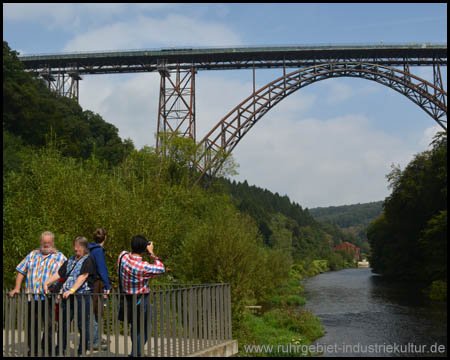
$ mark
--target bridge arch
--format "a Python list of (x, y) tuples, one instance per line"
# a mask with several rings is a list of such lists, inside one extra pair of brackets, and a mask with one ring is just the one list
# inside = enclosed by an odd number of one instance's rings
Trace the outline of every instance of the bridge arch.
[(246, 134), (268, 111), (285, 98), (300, 89), (311, 84), (325, 79), (341, 77), (353, 77), (367, 79), (389, 87), (402, 94), (419, 106), (428, 114), (446, 131), (447, 127), (447, 108), (446, 104), (447, 94), (443, 89), (406, 71), (376, 64), (356, 62), (339, 62), (322, 64), (300, 69), (285, 75), (269, 83), (253, 93), (233, 109), (222, 119), (214, 127), (199, 143), (199, 155), (195, 163), (202, 174), (196, 181), (196, 185), (205, 174), (215, 175), (227, 157)]

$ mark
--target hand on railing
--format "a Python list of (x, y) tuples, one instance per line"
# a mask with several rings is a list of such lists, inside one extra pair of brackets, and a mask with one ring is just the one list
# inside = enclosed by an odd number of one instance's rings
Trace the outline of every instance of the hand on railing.
[(16, 294), (19, 294), (20, 292), (20, 288), (18, 289), (13, 289), (9, 294), (10, 297), (12, 297)]
[(68, 290), (63, 293), (63, 299), (67, 299), (70, 295), (75, 294), (75, 291), (72, 289)]
[(104, 293), (103, 298), (106, 299), (107, 299), (107, 295), (109, 295), (111, 291), (112, 290), (104, 290)]

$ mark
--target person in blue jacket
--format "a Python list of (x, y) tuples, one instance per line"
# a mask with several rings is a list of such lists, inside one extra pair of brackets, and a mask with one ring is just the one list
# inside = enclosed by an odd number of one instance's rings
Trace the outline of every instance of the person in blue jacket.
[[(89, 244), (90, 255), (95, 261), (97, 273), (97, 277), (94, 283), (94, 294), (109, 294), (111, 290), (111, 286), (109, 280), (109, 276), (105, 258), (104, 250), (103, 246), (107, 238), (106, 230), (102, 228), (97, 228), (93, 234), (94, 243)], [(98, 350), (101, 347), (106, 348), (107, 344), (105, 339), (102, 338), (99, 345), (98, 330), (98, 302), (101, 301), (100, 311), (102, 316), (104, 312), (103, 301), (103, 297), (98, 295), (94, 295), (94, 311), (93, 332), (94, 330), (93, 339), (94, 341), (93, 346), (94, 350)]]

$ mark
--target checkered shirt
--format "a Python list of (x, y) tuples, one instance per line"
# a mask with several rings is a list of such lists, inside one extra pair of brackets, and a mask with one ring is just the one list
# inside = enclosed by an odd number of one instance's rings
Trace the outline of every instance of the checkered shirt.
[[(16, 268), (16, 270), (26, 277), (26, 283), (25, 292), (29, 294), (35, 294), (34, 299), (39, 300), (39, 294), (42, 294), (41, 299), (45, 300), (43, 286), (46, 280), (56, 273), (58, 270), (67, 259), (61, 252), (57, 251), (56, 254), (43, 255), (39, 250), (33, 250), (24, 258)], [(29, 296), (29, 300), (31, 300), (31, 296)]]
[[(150, 289), (148, 285), (148, 280), (165, 272), (165, 265), (156, 257), (154, 257), (155, 262), (152, 264), (142, 260), (142, 257), (133, 255), (123, 250), (118, 259), (118, 264), (121, 272), (120, 274), (123, 291), (128, 294), (140, 294), (149, 293)], [(122, 266), (119, 265), (120, 257), (125, 254), (122, 259)]]

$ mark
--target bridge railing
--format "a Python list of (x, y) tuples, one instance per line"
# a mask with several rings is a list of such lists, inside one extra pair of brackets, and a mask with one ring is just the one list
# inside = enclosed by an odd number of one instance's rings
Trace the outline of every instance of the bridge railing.
[(163, 48), (130, 49), (112, 50), (80, 51), (74, 51), (54, 53), (21, 54), (18, 59), (24, 59), (33, 58), (39, 56), (91, 55), (93, 56), (98, 55), (105, 56), (118, 54), (123, 55), (155, 55), (164, 52), (172, 51), (178, 53), (184, 52), (189, 53), (196, 51), (212, 51), (255, 50), (276, 50), (289, 48), (294, 49), (299, 48), (313, 50), (313, 49), (340, 48), (368, 48), (372, 47), (399, 48), (417, 48), (438, 47), (447, 46), (447, 43), (427, 42), (404, 42), (394, 43), (379, 41), (381, 42), (353, 43), (323, 43), (285, 44), (265, 45), (213, 46), (179, 46)]
[[(116, 290), (105, 297), (104, 294), (75, 294), (64, 300), (55, 295), (48, 295), (43, 299), (29, 300), (28, 294), (24, 293), (9, 296), (10, 289), (3, 288), (3, 356), (81, 356), (138, 356), (137, 349), (133, 344), (139, 344), (141, 351), (140, 356), (185, 356), (231, 340), (232, 329), (231, 322), (231, 297), (229, 284), (203, 284), (197, 285), (172, 284), (168, 285), (153, 285), (150, 293), (145, 298), (135, 294), (128, 297)], [(118, 321), (118, 313), (120, 298), (124, 299), (124, 321)], [(98, 346), (94, 347), (94, 318), (98, 327)], [(131, 311), (127, 311), (129, 300), (131, 305)], [(148, 339), (145, 344), (144, 333), (147, 333)], [(98, 299), (94, 310), (94, 298)]]

